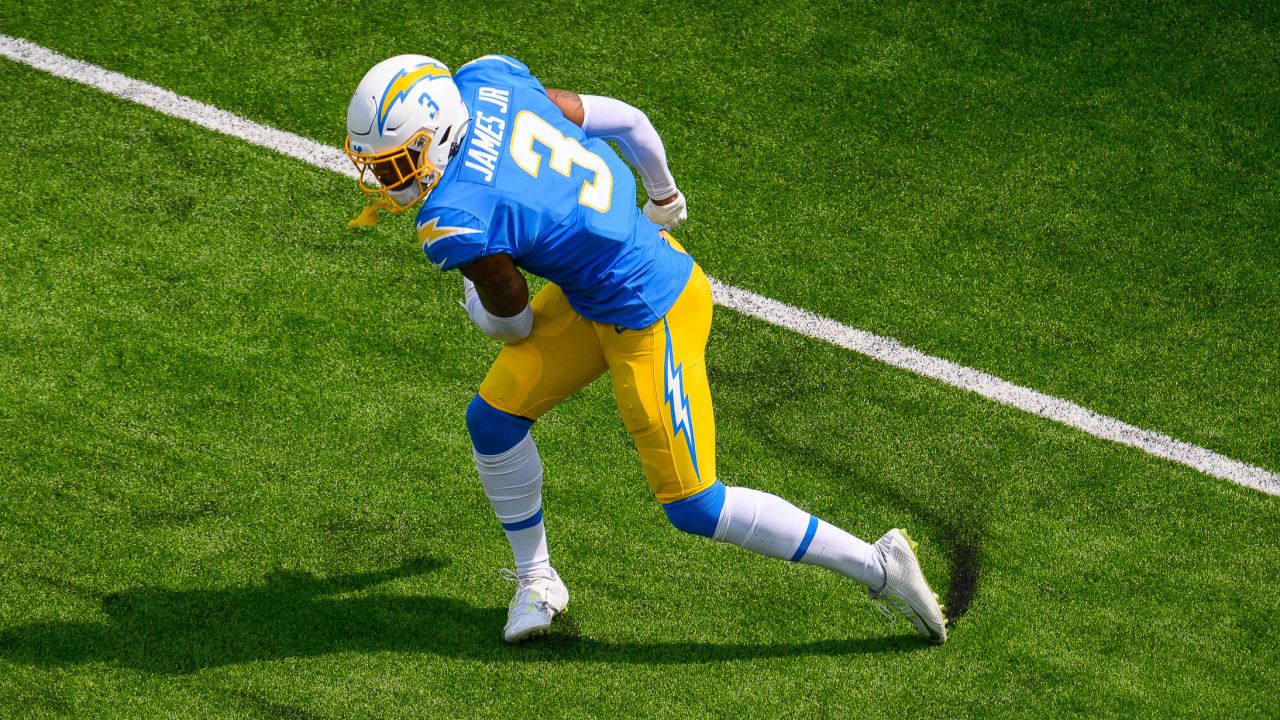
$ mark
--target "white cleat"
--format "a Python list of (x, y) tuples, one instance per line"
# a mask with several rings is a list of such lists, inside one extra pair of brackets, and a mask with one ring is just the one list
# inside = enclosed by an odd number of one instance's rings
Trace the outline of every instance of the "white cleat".
[(569, 600), (569, 594), (566, 586), (557, 575), (553, 577), (538, 576), (520, 580), (514, 574), (504, 570), (504, 577), (517, 583), (517, 590), (509, 605), (508, 619), (503, 631), (503, 639), (509, 643), (517, 643), (548, 630), (556, 616), (565, 611)]
[(908, 620), (917, 633), (932, 643), (941, 644), (947, 640), (945, 609), (940, 605), (938, 597), (930, 588), (920, 567), (915, 551), (918, 545), (901, 529), (892, 529), (873, 544), (884, 564), (886, 579), (884, 587), (870, 595), (879, 603), (882, 613), (891, 618), (895, 612)]

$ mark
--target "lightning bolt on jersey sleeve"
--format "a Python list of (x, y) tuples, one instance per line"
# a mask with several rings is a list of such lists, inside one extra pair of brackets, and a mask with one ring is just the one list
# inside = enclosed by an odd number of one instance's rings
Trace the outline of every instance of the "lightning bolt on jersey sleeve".
[(443, 271), (459, 268), (481, 257), (502, 251), (498, 248), (490, 252), (485, 223), (471, 213), (450, 207), (432, 207), (425, 205), (417, 220), (417, 235), (424, 251), (432, 262)]

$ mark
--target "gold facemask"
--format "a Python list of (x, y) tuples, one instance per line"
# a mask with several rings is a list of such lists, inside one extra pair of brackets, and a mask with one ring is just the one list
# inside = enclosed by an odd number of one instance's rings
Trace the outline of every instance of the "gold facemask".
[[(425, 157), (425, 151), (432, 139), (432, 133), (424, 128), (399, 147), (380, 153), (361, 153), (352, 149), (350, 139), (345, 140), (344, 151), (359, 173), (356, 181), (358, 189), (376, 206), (388, 212), (397, 213), (407, 210), (428, 194), (439, 181), (442, 172)], [(403, 197), (403, 191), (414, 187), (418, 190), (416, 194), (409, 202), (400, 202), (391, 192)], [(368, 182), (371, 175), (374, 183)]]

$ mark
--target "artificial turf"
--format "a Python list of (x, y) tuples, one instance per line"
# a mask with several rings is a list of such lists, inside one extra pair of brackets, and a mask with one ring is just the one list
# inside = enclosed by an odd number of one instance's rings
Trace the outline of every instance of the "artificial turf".
[[(926, 570), (962, 614), (946, 647), (924, 647), (901, 625), (883, 626), (857, 587), (810, 567), (785, 565), (675, 532), (651, 499), (605, 383), (594, 385), (538, 424), (553, 554), (573, 593), (569, 616), (546, 641), (510, 649), (498, 639), (509, 591), (496, 574), (509, 555), (472, 472), (462, 410), (496, 349), (456, 309), (457, 281), (429, 267), (402, 217), (360, 234), (342, 226), (360, 204), (347, 180), (5, 61), (0, 113), (11, 170), (0, 182), (0, 307), (0, 715), (101, 717), (844, 716), (1263, 716), (1280, 705), (1278, 504), (1270, 498), (720, 310), (708, 354), (724, 480), (774, 492), (868, 539), (901, 524), (921, 540)], [(290, 8), (245, 4), (108, 4), (91, 14), (54, 3), (6, 3), (1, 30), (336, 146), (348, 93), (368, 65), (396, 51), (428, 51), (453, 65), (489, 51), (520, 56), (550, 85), (619, 96), (645, 108), (662, 132), (692, 209), (681, 239), (715, 276), (1273, 470), (1280, 469), (1277, 369), (1277, 10), (1257, 4), (890, 6), (842, 8), (795, 4), (627, 7), (541, 4), (448, 6), (387, 23), (402, 7), (381, 3)]]

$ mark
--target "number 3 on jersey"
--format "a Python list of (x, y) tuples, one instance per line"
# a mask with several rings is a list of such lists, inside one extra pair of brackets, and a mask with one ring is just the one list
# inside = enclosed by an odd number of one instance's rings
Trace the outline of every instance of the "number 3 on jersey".
[(610, 210), (613, 180), (611, 171), (604, 159), (587, 149), (575, 139), (566, 136), (542, 118), (530, 111), (524, 110), (517, 115), (512, 132), (510, 151), (519, 166), (526, 172), (534, 177), (538, 177), (543, 156), (534, 149), (535, 140), (550, 148), (549, 164), (551, 169), (566, 177), (570, 176), (573, 164), (594, 173), (594, 180), (584, 181), (579, 197), (579, 203), (603, 213)]

